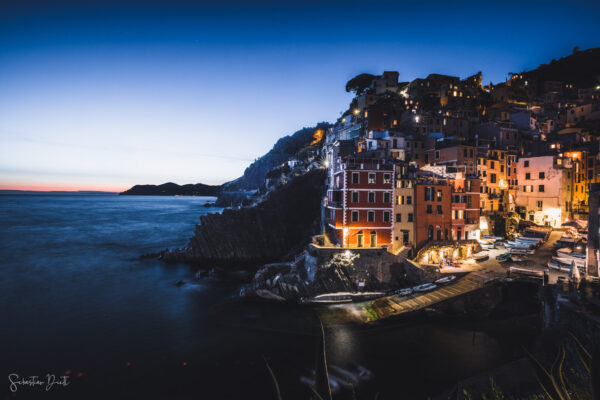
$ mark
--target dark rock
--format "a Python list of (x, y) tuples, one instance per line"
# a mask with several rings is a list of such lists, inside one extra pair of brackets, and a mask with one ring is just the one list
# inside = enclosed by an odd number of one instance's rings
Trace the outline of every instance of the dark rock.
[(214, 186), (201, 184), (192, 184), (180, 185), (171, 182), (160, 185), (136, 185), (124, 192), (120, 193), (120, 195), (144, 195), (167, 196), (181, 195), (184, 196), (217, 196), (221, 189), (221, 185)]
[(220, 214), (209, 214), (201, 217), (201, 224), (196, 226), (196, 232), (186, 248), (163, 254), (163, 260), (170, 262), (184, 262), (200, 265), (208, 263), (214, 265), (232, 267), (239, 266), (245, 269), (251, 269), (262, 264), (283, 259), (287, 256), (300, 253), (319, 228), (319, 221), (325, 170), (317, 169), (294, 179), (280, 189), (270, 193), (266, 200), (253, 207), (238, 209), (226, 209)]

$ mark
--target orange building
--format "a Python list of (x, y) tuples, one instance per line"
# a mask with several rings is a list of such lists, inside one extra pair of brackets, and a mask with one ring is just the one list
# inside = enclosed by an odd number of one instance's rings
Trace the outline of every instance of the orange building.
[(444, 180), (431, 179), (427, 180), (418, 181), (415, 186), (415, 243), (418, 249), (429, 240), (450, 240), (452, 232), (452, 208), (451, 204), (452, 188), (451, 184)]

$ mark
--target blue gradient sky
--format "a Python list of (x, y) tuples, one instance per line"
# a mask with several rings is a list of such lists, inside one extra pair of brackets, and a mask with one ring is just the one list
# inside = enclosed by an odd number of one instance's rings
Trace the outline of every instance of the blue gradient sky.
[(296, 2), (148, 2), (40, 2), (18, 1), (0, 8), (0, 188), (125, 188), (136, 183), (189, 182), (220, 183), (238, 177), (253, 159), (265, 153), (278, 138), (320, 121), (333, 121), (352, 99), (344, 90), (345, 81), (359, 73), (398, 70), (402, 81), (435, 72), (466, 76), (482, 70), (485, 83), (503, 81), (508, 72), (525, 70), (570, 53), (575, 44), (583, 48), (600, 46), (600, 2), (461, 2), (310, 1)]

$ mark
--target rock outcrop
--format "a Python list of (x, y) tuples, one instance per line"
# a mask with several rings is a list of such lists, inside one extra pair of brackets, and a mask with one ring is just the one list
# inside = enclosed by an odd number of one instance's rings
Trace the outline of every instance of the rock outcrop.
[(320, 210), (323, 193), (323, 186), (326, 173), (325, 169), (313, 169), (305, 174), (295, 178), (282, 187), (270, 193), (264, 201), (252, 207), (236, 209), (226, 209), (220, 214), (209, 214), (201, 217), (201, 223), (197, 225), (195, 234), (187, 247), (164, 254), (163, 259), (167, 261), (180, 261), (202, 266), (222, 265), (230, 267), (245, 267), (251, 269), (261, 264), (288, 259), (302, 251), (310, 240), (311, 236), (318, 232), (320, 225)]

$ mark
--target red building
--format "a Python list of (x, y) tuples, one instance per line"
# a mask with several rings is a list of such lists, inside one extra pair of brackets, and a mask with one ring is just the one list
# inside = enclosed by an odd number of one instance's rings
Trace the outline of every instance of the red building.
[(452, 192), (452, 184), (444, 179), (430, 179), (417, 181), (415, 187), (415, 242), (417, 249), (430, 240), (450, 240), (452, 233), (452, 204), (451, 200)]
[(326, 202), (326, 222), (329, 229), (339, 244), (349, 248), (370, 247), (379, 247), (391, 245), (393, 237), (393, 197), (394, 165), (378, 158), (362, 158), (351, 156), (336, 159), (332, 164), (332, 168)]

